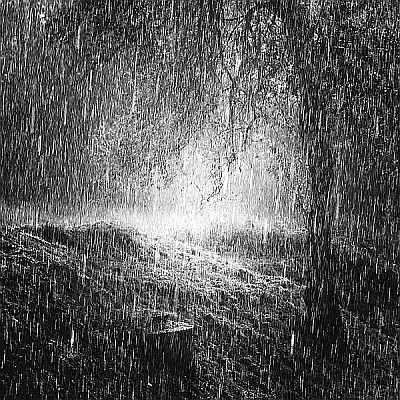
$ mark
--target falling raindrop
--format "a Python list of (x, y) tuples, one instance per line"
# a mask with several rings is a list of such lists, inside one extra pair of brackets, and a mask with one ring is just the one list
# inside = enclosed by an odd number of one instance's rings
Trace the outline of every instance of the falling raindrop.
[(131, 1), (39, 0), (22, 1), (0, 1), (0, 398), (186, 399), (283, 398), (399, 398), (400, 271), (399, 74), (399, 5), (392, 1), (305, 1), (233, 2), (218, 0)]

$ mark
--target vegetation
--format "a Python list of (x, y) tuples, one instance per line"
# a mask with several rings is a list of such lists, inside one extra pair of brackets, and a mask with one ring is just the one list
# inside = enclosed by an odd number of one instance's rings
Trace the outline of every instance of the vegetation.
[[(399, 3), (389, 0), (377, 4), (370, 0), (310, 1), (304, 0), (247, 1), (199, 0), (166, 2), (156, 1), (125, 1), (44, 0), (25, 2), (4, 1), (0, 6), (1, 17), (5, 22), (0, 40), (2, 68), (8, 72), (0, 82), (3, 104), (0, 110), (0, 162), (1, 198), (8, 202), (79, 203), (106, 199), (134, 206), (152, 187), (170, 183), (185, 164), (185, 152), (200, 148), (207, 161), (208, 187), (198, 188), (200, 209), (223, 192), (224, 178), (234, 168), (241, 168), (245, 159), (259, 156), (271, 162), (267, 169), (283, 192), (275, 198), (307, 215), (308, 247), (300, 240), (303, 254), (308, 248), (304, 297), (306, 311), (299, 334), (305, 353), (325, 363), (348, 362), (352, 328), (345, 319), (359, 308), (362, 322), (393, 336), (397, 328), (399, 290), (400, 228), (400, 113), (399, 94), (400, 74)], [(213, 236), (211, 242), (235, 250), (241, 245), (253, 256), (270, 247), (268, 238), (235, 232)]]
[[(399, 380), (399, 363), (395, 338), (387, 329), (389, 319), (377, 321), (374, 327), (362, 312), (372, 299), (360, 289), (357, 307), (343, 313), (344, 323), (349, 333), (349, 351), (343, 364), (324, 363), (303, 351), (301, 316), (306, 310), (303, 302), (305, 255), (295, 241), (277, 233), (265, 239), (255, 258), (233, 259), (238, 253), (222, 256), (197, 246), (174, 240), (148, 237), (138, 232), (111, 225), (99, 224), (68, 229), (49, 225), (2, 229), (0, 246), (1, 268), (1, 319), (7, 333), (1, 336), (1, 398), (88, 398), (189, 399), (242, 398), (246, 399), (375, 398), (393, 399), (397, 397)], [(194, 326), (192, 349), (188, 352), (168, 354), (168, 347), (154, 349), (153, 334), (162, 331), (169, 322), (169, 327)], [(272, 256), (273, 249), (279, 241), (291, 250)], [(240, 235), (242, 242), (258, 240), (249, 233)], [(343, 297), (353, 294), (351, 288), (343, 286)], [(193, 352), (195, 356), (194, 371), (190, 356)]]

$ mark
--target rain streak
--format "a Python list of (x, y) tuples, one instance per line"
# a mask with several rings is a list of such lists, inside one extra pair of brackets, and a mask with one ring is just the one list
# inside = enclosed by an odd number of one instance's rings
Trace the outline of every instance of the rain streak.
[(395, 0), (28, 0), (0, 0), (0, 398), (6, 400), (44, 399), (244, 400), (399, 400), (400, 392), (400, 4)]

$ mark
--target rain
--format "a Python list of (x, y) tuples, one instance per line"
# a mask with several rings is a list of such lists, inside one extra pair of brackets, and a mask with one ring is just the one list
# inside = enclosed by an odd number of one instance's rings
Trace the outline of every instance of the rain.
[(361, 400), (400, 399), (400, 4), (395, 0), (27, 0), (0, 1), (0, 399), (264, 399), (277, 400), (326, 399)]

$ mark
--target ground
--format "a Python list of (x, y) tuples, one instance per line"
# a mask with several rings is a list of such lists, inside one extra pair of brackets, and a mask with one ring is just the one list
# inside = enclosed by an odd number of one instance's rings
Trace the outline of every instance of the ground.
[(48, 225), (0, 228), (0, 307), (2, 332), (0, 338), (0, 397), (6, 399), (190, 399), (398, 399), (400, 391), (398, 326), (373, 323), (352, 307), (342, 309), (349, 340), (349, 356), (340, 362), (319, 361), (300, 337), (304, 304), (302, 297), (304, 290), (307, 250), (303, 233), (272, 232), (268, 234), (246, 230), (211, 233), (200, 242), (187, 237), (170, 238), (151, 236), (116, 225), (98, 223), (74, 227)]

